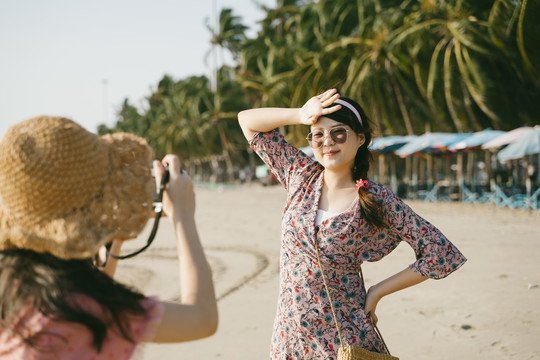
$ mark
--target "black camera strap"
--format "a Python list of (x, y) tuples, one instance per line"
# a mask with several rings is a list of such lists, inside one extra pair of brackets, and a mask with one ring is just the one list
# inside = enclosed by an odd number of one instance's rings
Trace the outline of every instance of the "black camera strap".
[(158, 229), (159, 223), (163, 210), (163, 203), (162, 205), (163, 194), (170, 177), (169, 171), (167, 169), (161, 180), (159, 190), (157, 197), (156, 202), (154, 202), (155, 210), (155, 216), (153, 226), (150, 234), (146, 244), (141, 248), (133, 252), (126, 255), (114, 255), (109, 252), (110, 246), (111, 245), (107, 246), (107, 255), (115, 259), (121, 260), (130, 258), (135, 256), (141, 253), (147, 249), (153, 242)]

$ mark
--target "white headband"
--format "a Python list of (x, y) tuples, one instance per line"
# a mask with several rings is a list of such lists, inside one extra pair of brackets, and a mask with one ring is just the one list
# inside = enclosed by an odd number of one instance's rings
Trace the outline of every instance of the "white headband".
[(341, 99), (337, 99), (333, 102), (339, 104), (340, 104), (346, 107), (352, 111), (356, 116), (361, 126), (363, 126), (363, 124), (362, 119), (359, 113), (355, 107), (347, 102)]

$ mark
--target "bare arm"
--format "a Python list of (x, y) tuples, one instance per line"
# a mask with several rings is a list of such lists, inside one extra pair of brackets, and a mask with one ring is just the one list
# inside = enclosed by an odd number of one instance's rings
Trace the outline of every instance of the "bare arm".
[(377, 317), (375, 314), (376, 307), (379, 301), (385, 296), (400, 290), (404, 289), (422, 282), (430, 278), (418, 274), (408, 268), (374, 285), (368, 290), (365, 309), (366, 313), (371, 313), (374, 322), (377, 323)]
[[(153, 342), (177, 342), (193, 340), (212, 335), (217, 330), (218, 315), (211, 270), (205, 256), (198, 234), (195, 222), (195, 197), (191, 180), (187, 175), (180, 173), (178, 157), (167, 154), (162, 163), (169, 165), (170, 179), (163, 201), (164, 210), (173, 223), (176, 236), (179, 263), (181, 303), (165, 302), (165, 311), (162, 321), (157, 330)], [(163, 165), (156, 161), (154, 165), (156, 172), (156, 181), (159, 182), (164, 171)]]
[(319, 95), (313, 97), (307, 101), (302, 108), (261, 108), (245, 110), (238, 114), (239, 123), (245, 136), (248, 141), (252, 139), (253, 135), (257, 132), (268, 132), (281, 126), (298, 124), (311, 125), (315, 124), (319, 117), (331, 113), (340, 109), (340, 105), (329, 108), (326, 108), (335, 101), (340, 96), (334, 88)]

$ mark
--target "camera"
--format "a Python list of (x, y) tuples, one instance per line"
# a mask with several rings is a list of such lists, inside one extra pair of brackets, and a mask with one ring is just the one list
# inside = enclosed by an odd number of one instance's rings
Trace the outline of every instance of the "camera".
[(153, 183), (152, 184), (152, 189), (153, 205), (155, 209), (157, 205), (161, 206), (162, 198), (162, 194), (160, 197), (160, 191), (163, 191), (169, 179), (169, 171), (168, 166), (165, 165), (165, 171), (166, 171), (162, 178), (159, 191), (156, 189), (155, 182), (155, 171), (152, 165), (151, 167), (151, 171), (152, 179), (154, 179)]

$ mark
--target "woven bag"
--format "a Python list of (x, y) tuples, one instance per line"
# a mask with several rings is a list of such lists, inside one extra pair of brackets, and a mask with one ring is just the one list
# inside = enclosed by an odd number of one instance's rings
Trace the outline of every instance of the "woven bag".
[[(382, 336), (377, 327), (373, 322), (374, 327), (382, 341), (388, 353), (389, 354), (385, 354), (367, 350), (363, 348), (355, 346), (343, 346), (343, 341), (340, 330), (329, 289), (328, 288), (322, 264), (320, 258), (318, 243), (316, 236), (315, 239), (315, 244), (318, 262), (321, 272), (324, 284), (330, 304), (341, 345), (338, 351), (337, 360), (399, 360), (399, 358), (391, 355)], [(360, 273), (362, 277), (362, 283), (363, 281), (363, 276), (361, 268)]]
[(389, 354), (378, 353), (371, 351), (355, 346), (343, 346), (338, 349), (338, 353), (337, 360), (398, 360), (400, 359)]

